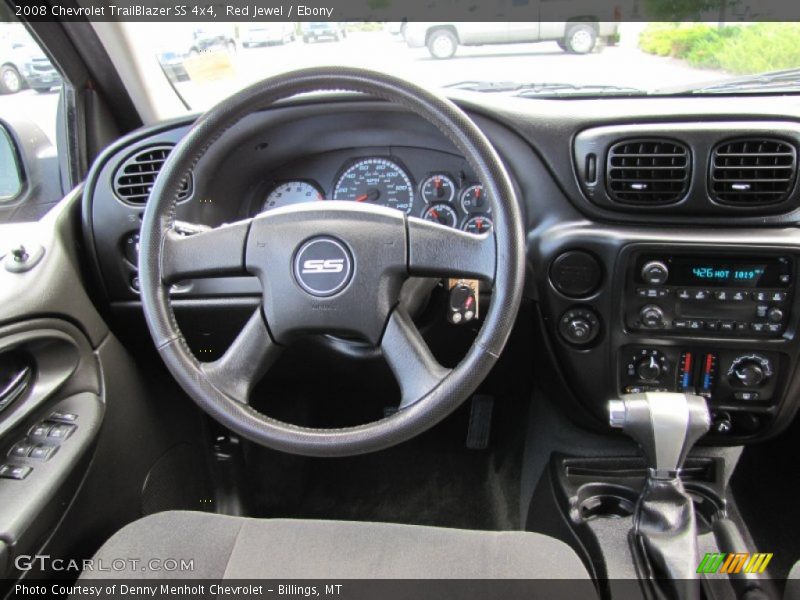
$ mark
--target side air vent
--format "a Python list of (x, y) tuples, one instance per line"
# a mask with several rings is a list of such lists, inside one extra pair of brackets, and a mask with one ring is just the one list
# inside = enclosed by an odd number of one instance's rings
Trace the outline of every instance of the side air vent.
[(714, 199), (721, 203), (742, 206), (758, 206), (778, 203), (787, 199), (793, 188), (797, 171), (797, 152), (794, 146), (782, 140), (771, 138), (748, 138), (723, 142), (714, 148), (712, 153), (709, 180), (710, 193)]
[(611, 198), (619, 203), (643, 205), (661, 205), (679, 202), (686, 194), (688, 190), (691, 170), (689, 149), (684, 145), (667, 139), (640, 139), (623, 141), (613, 145), (608, 152), (606, 179), (607, 189)]
[[(128, 157), (115, 173), (113, 180), (114, 190), (119, 198), (131, 204), (140, 205), (146, 204), (157, 176), (173, 147), (169, 145), (161, 145), (147, 148)], [(192, 178), (189, 174), (178, 195), (178, 200), (183, 200), (189, 197), (192, 191)]]

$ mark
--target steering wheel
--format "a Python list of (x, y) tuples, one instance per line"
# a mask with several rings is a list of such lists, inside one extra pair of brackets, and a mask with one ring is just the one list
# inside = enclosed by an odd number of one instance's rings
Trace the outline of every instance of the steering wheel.
[[(170, 155), (155, 184), (142, 219), (139, 266), (141, 297), (147, 324), (160, 355), (175, 379), (203, 410), (226, 427), (253, 442), (281, 451), (310, 456), (346, 456), (380, 450), (411, 438), (439, 422), (459, 406), (482, 382), (505, 346), (520, 305), (524, 272), (524, 236), (520, 211), (511, 181), (497, 153), (477, 126), (453, 102), (403, 80), (385, 74), (352, 68), (326, 67), (296, 71), (273, 77), (241, 90), (200, 117)], [(182, 181), (214, 143), (241, 119), (284, 98), (316, 91), (353, 91), (395, 103), (427, 120), (447, 136), (468, 161), (494, 202), (494, 232), (478, 235), (452, 229), (384, 207), (344, 201), (322, 201), (276, 209), (248, 219), (185, 237), (174, 230), (176, 204)], [(302, 334), (352, 334), (380, 348), (402, 391), (399, 411), (385, 418), (359, 426), (334, 429), (307, 428), (272, 419), (248, 405), (251, 390), (287, 344)], [(401, 286), (411, 276), (483, 279), (492, 287), (492, 299), (478, 334), (463, 360), (452, 370), (439, 365), (407, 312), (398, 303)], [(170, 303), (169, 285), (188, 278), (247, 275), (259, 277), (264, 300), (220, 359), (203, 363), (195, 358), (180, 331)]]

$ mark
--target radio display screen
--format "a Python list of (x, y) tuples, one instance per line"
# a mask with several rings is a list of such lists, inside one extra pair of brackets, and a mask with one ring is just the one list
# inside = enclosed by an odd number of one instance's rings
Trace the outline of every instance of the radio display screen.
[(710, 263), (701, 261), (692, 263), (689, 267), (690, 277), (698, 283), (712, 283), (716, 285), (724, 285), (731, 283), (748, 286), (756, 286), (765, 273), (766, 264), (731, 264)]
[(660, 260), (668, 266), (669, 272), (666, 285), (694, 287), (768, 288), (785, 288), (791, 284), (792, 261), (785, 257), (716, 257), (683, 255), (661, 256), (641, 256), (638, 264), (642, 265), (651, 260)]

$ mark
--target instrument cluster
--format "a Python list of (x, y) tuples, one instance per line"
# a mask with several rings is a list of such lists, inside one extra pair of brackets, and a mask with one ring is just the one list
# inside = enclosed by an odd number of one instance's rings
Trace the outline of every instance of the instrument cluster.
[(327, 194), (325, 188), (313, 179), (301, 178), (274, 182), (261, 206), (263, 211), (305, 202), (324, 201), (328, 199), (370, 203), (399, 210), (408, 215), (418, 217), (472, 233), (480, 234), (492, 230), (492, 202), (486, 195), (481, 184), (469, 179), (463, 172), (457, 176), (445, 171), (434, 171), (426, 173), (419, 184), (415, 184), (411, 174), (397, 159), (381, 157), (367, 157), (349, 161), (340, 169)]

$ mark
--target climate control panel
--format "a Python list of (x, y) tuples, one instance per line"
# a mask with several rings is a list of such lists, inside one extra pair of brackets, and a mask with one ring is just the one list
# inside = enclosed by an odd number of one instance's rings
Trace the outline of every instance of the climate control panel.
[(620, 356), (620, 393), (636, 393), (648, 391), (688, 392), (704, 396), (714, 403), (728, 405), (751, 406), (755, 403), (768, 404), (778, 399), (779, 370), (781, 357), (778, 353), (733, 349), (627, 346), (622, 349)]

